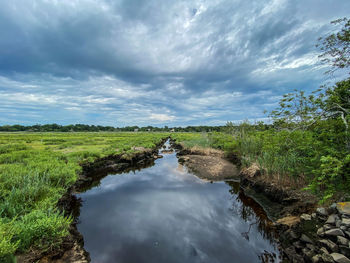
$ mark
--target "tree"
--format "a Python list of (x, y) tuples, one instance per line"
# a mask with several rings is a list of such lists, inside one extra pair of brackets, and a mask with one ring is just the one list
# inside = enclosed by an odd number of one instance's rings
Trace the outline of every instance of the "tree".
[(338, 82), (335, 86), (326, 90), (324, 96), (325, 97), (322, 103), (322, 107), (326, 113), (329, 118), (335, 118), (340, 117), (344, 124), (347, 133), (349, 129), (350, 115), (350, 78), (343, 81)]
[[(304, 91), (298, 91), (296, 90), (292, 93), (285, 94), (279, 103), (279, 107), (275, 110), (271, 111), (269, 115), (274, 121), (275, 126), (280, 128), (293, 129), (306, 129), (312, 124), (320, 118), (321, 114), (320, 107), (314, 94), (307, 96)], [(313, 93), (317, 93), (317, 91)]]
[(316, 46), (320, 47), (320, 48), (323, 53), (319, 56), (322, 60), (323, 63), (330, 64), (333, 68), (326, 73), (332, 73), (339, 69), (347, 69), (350, 65), (350, 19), (346, 18), (342, 18), (331, 22), (331, 24), (341, 24), (342, 26), (341, 30), (337, 32), (324, 37), (319, 38), (320, 43)]

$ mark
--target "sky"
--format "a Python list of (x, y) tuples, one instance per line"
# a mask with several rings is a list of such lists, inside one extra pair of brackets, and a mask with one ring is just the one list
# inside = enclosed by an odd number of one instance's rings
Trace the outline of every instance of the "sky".
[(225, 125), (227, 121), (239, 122), (245, 120), (256, 121), (263, 120), (268, 121), (264, 110), (270, 111), (276, 107), (283, 94), (296, 90), (312, 91), (329, 81), (323, 73), (327, 70), (318, 58), (319, 50), (315, 46), (319, 37), (324, 36), (338, 29), (329, 22), (350, 14), (350, 0), (187, 0), (183, 1), (165, 0), (3, 0), (0, 12), (0, 125), (11, 124), (31, 125), (35, 124), (56, 123), (64, 125), (80, 123), (120, 127), (132, 125), (147, 126)]

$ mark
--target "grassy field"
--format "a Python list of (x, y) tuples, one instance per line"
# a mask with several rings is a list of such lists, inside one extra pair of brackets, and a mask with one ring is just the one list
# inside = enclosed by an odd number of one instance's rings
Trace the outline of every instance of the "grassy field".
[(68, 233), (68, 229), (72, 219), (61, 214), (56, 208), (57, 202), (67, 189), (75, 183), (81, 170), (81, 164), (93, 161), (98, 158), (115, 154), (131, 154), (136, 151), (132, 147), (152, 148), (170, 134), (164, 133), (107, 133), (102, 132), (94, 133), (0, 133), (0, 262), (10, 262), (14, 260), (14, 254), (26, 252), (30, 249), (51, 250), (60, 245), (63, 239)]

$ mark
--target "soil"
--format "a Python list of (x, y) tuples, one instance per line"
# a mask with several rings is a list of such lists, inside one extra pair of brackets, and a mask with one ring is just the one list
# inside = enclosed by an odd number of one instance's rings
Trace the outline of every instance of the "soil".
[(188, 168), (191, 172), (195, 174), (199, 177), (203, 179), (214, 181), (222, 180), (233, 179), (239, 180), (239, 170), (236, 164), (226, 157), (224, 152), (220, 150), (209, 148), (191, 147), (193, 148), (184, 148), (181, 144), (171, 141), (172, 147), (178, 150), (177, 154), (179, 162)]
[(239, 170), (235, 165), (228, 161), (219, 157), (214, 156), (200, 155), (187, 155), (179, 157), (179, 162), (185, 165), (188, 169), (199, 177), (203, 179), (212, 180), (212, 181), (228, 179), (239, 179), (238, 174), (239, 176)]
[(304, 213), (310, 213), (316, 210), (318, 200), (315, 196), (306, 191), (302, 191), (298, 188), (294, 189), (279, 183), (272, 179), (263, 176), (255, 169), (254, 166), (242, 170), (240, 174), (241, 182), (241, 186), (244, 190), (246, 194), (251, 196), (259, 202), (266, 211), (271, 219), (275, 221), (282, 218), (290, 216), (298, 216)]

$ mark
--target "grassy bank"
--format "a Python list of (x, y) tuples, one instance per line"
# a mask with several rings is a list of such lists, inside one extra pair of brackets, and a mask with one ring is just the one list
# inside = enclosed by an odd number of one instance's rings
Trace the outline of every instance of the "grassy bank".
[(136, 151), (134, 147), (152, 148), (169, 134), (163, 133), (100, 133), (0, 133), (0, 262), (10, 262), (14, 260), (14, 254), (26, 252), (30, 249), (52, 250), (59, 246), (63, 239), (67, 234), (72, 219), (61, 214), (56, 208), (57, 202), (67, 189), (75, 183), (81, 170), (81, 165), (86, 162), (92, 162), (98, 158), (110, 155), (125, 154), (132, 154)]
[(271, 125), (253, 125), (246, 123), (236, 126), (228, 125), (226, 133), (178, 134), (171, 136), (186, 147), (210, 147), (224, 150), (229, 155), (233, 154), (239, 157), (243, 167), (248, 167), (254, 163), (258, 166), (264, 178), (278, 184), (296, 189), (301, 191), (308, 190), (315, 194), (319, 199), (321, 203), (331, 200), (349, 200), (350, 196), (350, 156), (347, 146), (348, 136), (344, 131), (341, 120), (328, 120), (319, 122), (306, 130), (289, 130), (277, 129)]

